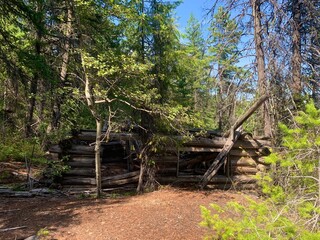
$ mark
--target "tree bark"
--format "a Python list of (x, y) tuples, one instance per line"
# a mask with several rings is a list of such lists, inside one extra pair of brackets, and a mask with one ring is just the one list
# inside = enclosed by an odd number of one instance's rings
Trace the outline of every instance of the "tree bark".
[(302, 61), (301, 52), (301, 5), (302, 3), (298, 0), (293, 0), (292, 5), (292, 11), (293, 19), (292, 23), (293, 27), (292, 40), (292, 47), (293, 51), (292, 58), (292, 87), (293, 99), (295, 103), (298, 109), (301, 101), (301, 93), (302, 89), (301, 80), (301, 65)]
[(100, 150), (101, 142), (102, 122), (101, 118), (98, 113), (96, 109), (91, 87), (91, 83), (86, 71), (86, 68), (83, 56), (83, 53), (81, 53), (81, 57), (82, 67), (84, 72), (85, 84), (85, 97), (87, 101), (87, 104), (92, 114), (96, 121), (96, 135), (95, 150), (95, 154), (96, 186), (96, 196), (98, 199), (101, 195), (101, 165)]
[[(263, 48), (263, 33), (261, 21), (261, 9), (260, 11), (261, 1), (259, 0), (251, 0), (253, 20), (254, 20), (254, 35), (256, 54), (256, 58), (258, 74), (258, 90), (259, 96), (263, 95), (268, 94), (268, 88), (266, 76), (265, 71), (265, 58)], [(268, 111), (268, 102), (265, 102), (260, 114), (260, 117), (263, 123), (263, 131), (265, 136), (272, 136), (271, 128), (271, 124), (270, 117)]]
[[(72, 1), (70, 0), (66, 0), (65, 2), (67, 10), (66, 17), (65, 31), (62, 49), (63, 49), (62, 60), (61, 68), (60, 73), (60, 84), (63, 85), (66, 79), (69, 60), (70, 43), (70, 39), (72, 32), (72, 18), (73, 14), (72, 7)], [(61, 99), (58, 98), (62, 96), (56, 96), (55, 98), (55, 102), (53, 106), (52, 112), (51, 129), (56, 129), (59, 127), (59, 123), (61, 116)]]
[(101, 139), (102, 121), (99, 119), (101, 118), (96, 118), (96, 135), (95, 154), (95, 161), (96, 179), (96, 195), (98, 199), (101, 195), (101, 160), (100, 153)]

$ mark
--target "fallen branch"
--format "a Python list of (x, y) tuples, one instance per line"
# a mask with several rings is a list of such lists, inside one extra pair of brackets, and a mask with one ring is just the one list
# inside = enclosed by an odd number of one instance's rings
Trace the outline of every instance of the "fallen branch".
[(21, 226), (17, 227), (13, 227), (11, 228), (0, 229), (0, 232), (13, 231), (11, 230), (23, 229), (28, 227), (26, 226)]

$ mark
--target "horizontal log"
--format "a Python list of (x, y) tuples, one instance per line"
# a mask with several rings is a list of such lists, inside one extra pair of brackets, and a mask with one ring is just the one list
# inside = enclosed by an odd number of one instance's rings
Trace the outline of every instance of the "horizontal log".
[(51, 153), (62, 153), (62, 151), (61, 147), (57, 144), (55, 145), (51, 145), (48, 151)]
[(160, 156), (152, 157), (153, 160), (158, 164), (158, 163), (167, 162), (173, 162), (177, 163), (178, 159), (178, 156), (166, 155), (162, 156)]
[[(236, 175), (231, 177), (227, 177), (223, 175), (217, 175), (213, 177), (209, 183), (213, 184), (217, 184), (238, 183), (244, 183), (242, 184), (249, 183), (253, 183), (257, 182), (253, 175)], [(160, 183), (164, 184), (185, 183), (199, 183), (202, 177), (201, 175), (191, 175), (187, 176), (181, 176), (177, 177), (169, 176), (158, 176), (157, 179)]]
[(74, 177), (64, 177), (62, 183), (64, 185), (95, 185), (95, 178), (89, 178), (81, 177), (83, 178), (77, 177), (78, 178)]
[(140, 172), (141, 171), (136, 171), (127, 173), (123, 174), (119, 174), (114, 176), (103, 177), (102, 180), (103, 181), (114, 180), (118, 180), (132, 177), (139, 176)]
[(177, 173), (177, 169), (176, 167), (174, 168), (160, 168), (157, 170), (157, 174), (166, 175), (170, 175), (175, 174)]
[(66, 164), (72, 168), (94, 168), (95, 166), (94, 162), (87, 162), (89, 163), (85, 162), (69, 162)]
[(124, 185), (129, 183), (133, 183), (138, 182), (139, 178), (139, 175), (132, 177), (123, 179), (115, 180), (103, 180), (101, 184), (103, 188), (104, 187), (117, 186)]
[(257, 159), (257, 163), (270, 166), (271, 164), (266, 162), (265, 157), (260, 157)]
[(95, 161), (95, 157), (82, 156), (72, 155), (70, 157), (70, 161), (77, 162), (84, 162), (89, 163), (90, 161), (90, 163)]
[[(184, 146), (195, 147), (203, 147), (222, 148), (225, 144), (227, 140), (227, 138), (220, 137), (216, 137), (212, 139), (204, 138), (197, 138), (183, 144)], [(260, 148), (263, 146), (269, 146), (271, 145), (270, 141), (264, 140), (238, 140), (234, 145), (235, 148), (254, 149)]]
[(257, 184), (251, 183), (247, 183), (243, 184), (212, 184), (207, 185), (207, 188), (211, 189), (228, 190), (256, 190), (257, 188)]
[(95, 175), (95, 169), (93, 168), (73, 168), (69, 170), (65, 173), (63, 174), (66, 176), (85, 176), (94, 177)]
[[(236, 156), (249, 156), (254, 157), (259, 156), (263, 156), (261, 152), (264, 152), (261, 150), (260, 152), (260, 149), (248, 149), (234, 148), (230, 151), (229, 155)], [(200, 147), (182, 147), (178, 149), (181, 152), (187, 152), (210, 153), (214, 153), (218, 154), (222, 149), (222, 148)], [(176, 152), (176, 150), (177, 149), (168, 147), (166, 150), (169, 153)]]
[(257, 157), (262, 156), (260, 152), (259, 153), (258, 149), (242, 149), (238, 148), (240, 149), (232, 149), (229, 154), (231, 156), (238, 156), (243, 157), (241, 156), (253, 157)]
[(232, 166), (231, 169), (231, 174), (249, 174), (247, 175), (255, 174), (259, 171), (258, 170), (256, 167), (252, 167), (236, 166)]
[[(110, 133), (109, 139), (113, 141), (120, 140), (126, 140), (135, 139), (139, 139), (139, 135), (138, 134), (126, 133)], [(73, 137), (76, 139), (86, 141), (90, 141), (94, 142), (96, 139), (96, 132), (94, 131), (82, 131)], [(106, 132), (102, 132), (102, 133), (101, 137), (103, 138), (104, 137)]]
[(257, 170), (260, 172), (265, 172), (269, 170), (270, 170), (270, 166), (262, 164), (258, 164), (257, 166)]
[(257, 161), (250, 157), (240, 157), (230, 156), (228, 160), (229, 160), (231, 166), (249, 166), (256, 167), (257, 165)]
[(86, 185), (82, 184), (84, 185), (72, 185), (64, 184), (63, 187), (63, 189), (67, 190), (70, 189), (91, 189), (89, 188), (94, 189), (94, 186), (90, 184)]
[(50, 152), (49, 153), (47, 156), (47, 157), (49, 160), (53, 160), (57, 161), (60, 160), (60, 153)]

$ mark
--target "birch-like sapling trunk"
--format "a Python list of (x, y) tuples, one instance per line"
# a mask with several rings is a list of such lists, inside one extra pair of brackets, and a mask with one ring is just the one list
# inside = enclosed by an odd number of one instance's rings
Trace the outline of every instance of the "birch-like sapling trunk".
[(92, 93), (90, 80), (86, 71), (85, 63), (83, 58), (83, 54), (81, 54), (82, 66), (84, 71), (85, 83), (85, 97), (87, 101), (87, 104), (89, 108), (91, 113), (95, 119), (96, 121), (96, 132), (95, 153), (95, 160), (96, 180), (96, 196), (98, 199), (101, 195), (101, 163), (100, 152), (101, 140), (102, 122), (101, 118), (98, 113), (95, 105), (94, 98)]

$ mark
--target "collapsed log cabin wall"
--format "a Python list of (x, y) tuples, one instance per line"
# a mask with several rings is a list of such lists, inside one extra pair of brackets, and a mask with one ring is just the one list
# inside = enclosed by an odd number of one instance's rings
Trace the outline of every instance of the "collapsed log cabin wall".
[[(218, 135), (214, 132), (207, 132), (206, 137), (195, 137), (191, 140), (176, 146), (168, 146), (160, 153), (150, 157), (155, 162), (157, 171), (156, 179), (161, 184), (198, 184), (204, 174), (207, 170), (211, 163), (221, 151), (227, 140), (227, 138)], [(228, 156), (227, 162), (209, 182), (208, 186), (212, 188), (227, 189), (250, 189), (256, 187), (255, 175), (260, 172), (268, 171), (269, 165), (265, 163), (264, 158), (269, 152), (270, 141), (261, 139), (253, 139), (244, 133), (234, 145)], [(139, 146), (139, 139), (137, 135), (128, 133), (112, 133), (108, 143), (102, 143), (101, 150), (102, 180), (102, 188), (106, 190), (108, 189), (127, 188), (136, 188), (139, 177), (139, 169), (140, 163), (137, 157), (137, 153)], [(62, 185), (64, 189), (74, 191), (81, 190), (93, 190), (95, 185), (94, 152), (94, 146), (90, 146), (95, 140), (95, 132), (82, 130), (69, 139), (63, 141), (58, 145), (54, 145), (49, 149), (53, 159), (64, 159), (66, 164), (71, 168), (63, 175)], [(175, 135), (174, 140), (181, 140), (181, 137)]]

